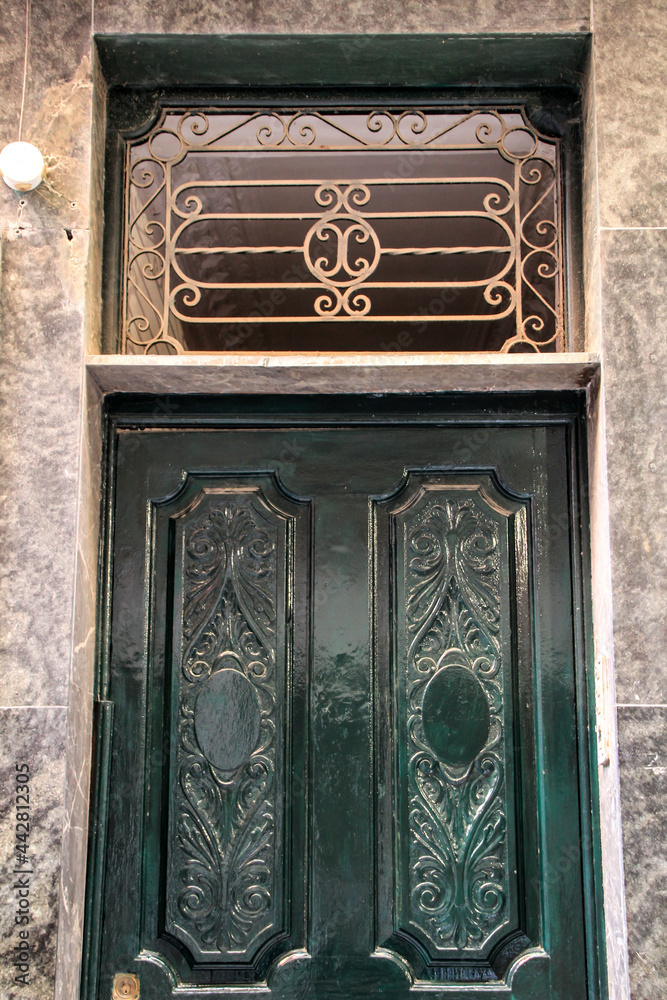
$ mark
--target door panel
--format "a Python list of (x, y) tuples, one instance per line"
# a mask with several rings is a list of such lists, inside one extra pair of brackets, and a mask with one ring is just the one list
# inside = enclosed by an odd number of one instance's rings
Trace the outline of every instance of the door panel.
[(569, 533), (550, 529), (568, 523), (571, 429), (566, 420), (489, 425), (475, 439), (474, 462), (460, 460), (470, 430), (438, 416), (416, 420), (394, 414), (390, 420), (310, 417), (166, 428), (117, 427), (115, 433), (109, 670), (103, 700), (113, 706), (104, 835), (91, 910), (90, 999), (111, 997), (115, 975), (136, 976), (144, 999), (280, 996), (283, 1000), (423, 996), (528, 1000), (578, 1000), (596, 996), (587, 965), (581, 813), (573, 568)]
[(414, 967), (416, 978), (437, 979), (476, 974), (482, 980), (493, 980), (528, 942), (521, 916), (525, 878), (523, 851), (519, 857), (522, 764), (533, 763), (534, 751), (530, 730), (522, 731), (518, 701), (531, 697), (531, 665), (519, 643), (529, 624), (527, 501), (508, 496), (489, 475), (411, 472), (397, 498), (376, 503), (376, 602), (392, 610), (393, 629), (383, 622), (377, 633), (378, 703), (386, 692), (389, 707), (378, 735), (385, 748), (385, 824), (391, 831), (395, 864), (388, 857), (381, 867), (395, 914), (380, 914), (387, 943), (401, 952)]
[(168, 730), (171, 738), (164, 811), (168, 814), (164, 892), (165, 906), (164, 935), (180, 945), (192, 961), (226, 971), (225, 981), (232, 982), (269, 947), (275, 958), (276, 938), (287, 941), (290, 861), (286, 846), (292, 826), (290, 783), (292, 773), (291, 744), (293, 718), (291, 600), (294, 590), (294, 533), (308, 527), (309, 510), (282, 497), (270, 477), (193, 476), (173, 502), (162, 506), (156, 522), (169, 538), (173, 572), (168, 575), (173, 633)]

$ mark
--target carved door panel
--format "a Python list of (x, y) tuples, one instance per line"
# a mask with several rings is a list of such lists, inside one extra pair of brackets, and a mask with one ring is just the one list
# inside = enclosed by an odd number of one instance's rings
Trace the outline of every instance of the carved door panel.
[(113, 421), (108, 657), (103, 663), (97, 729), (97, 836), (92, 843), (85, 997), (248, 999), (392, 998), (578, 1000), (596, 996), (587, 830), (585, 697), (580, 683), (576, 495), (571, 479), (575, 418), (480, 424), (476, 431), (432, 400), (422, 408), (369, 413), (362, 401), (340, 416), (321, 403), (281, 418), (278, 406), (171, 419), (169, 427), (141, 426), (141, 417), (118, 414)]

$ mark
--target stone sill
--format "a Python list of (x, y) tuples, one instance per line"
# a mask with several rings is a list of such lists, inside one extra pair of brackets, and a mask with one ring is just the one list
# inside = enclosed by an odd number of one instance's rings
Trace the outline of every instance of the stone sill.
[(595, 379), (600, 367), (599, 355), (589, 353), (500, 355), (488, 353), (376, 353), (257, 353), (238, 354), (195, 354), (175, 356), (99, 355), (86, 357), (86, 369), (101, 392), (154, 393), (330, 393), (468, 391), (528, 391), (584, 389)]

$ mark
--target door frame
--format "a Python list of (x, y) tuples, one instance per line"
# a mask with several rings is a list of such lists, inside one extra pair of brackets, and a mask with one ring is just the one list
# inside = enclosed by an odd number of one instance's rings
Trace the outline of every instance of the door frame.
[[(546, 356), (519, 355), (353, 356), (330, 355), (317, 360), (276, 356), (208, 357), (174, 365), (169, 358), (138, 359), (99, 354), (103, 338), (114, 339), (114, 322), (102, 332), (109, 302), (100, 309), (103, 292), (113, 281), (115, 255), (102, 238), (113, 226), (101, 226), (101, 211), (91, 233), (91, 264), (87, 287), (88, 319), (79, 446), (77, 546), (66, 762), (65, 801), (56, 974), (56, 1000), (78, 997), (81, 970), (87, 845), (97, 837), (97, 822), (89, 806), (95, 677), (103, 639), (104, 517), (100, 518), (100, 495), (107, 491), (105, 394), (152, 393), (154, 417), (168, 413), (177, 394), (207, 391), (223, 394), (456, 391), (505, 392), (582, 390), (582, 441), (587, 441), (588, 463), (580, 478), (590, 514), (590, 545), (582, 559), (584, 590), (588, 597), (586, 645), (599, 683), (589, 705), (595, 710), (604, 748), (592, 770), (599, 796), (592, 822), (600, 841), (596, 888), (605, 903), (599, 909), (603, 945), (599, 956), (611, 1000), (629, 1000), (629, 990), (614, 681), (611, 572), (604, 401), (601, 366), (601, 309), (597, 231), (597, 153), (594, 141), (586, 141), (578, 158), (575, 182), (584, 211), (575, 217), (570, 235), (582, 249), (578, 257), (587, 287), (574, 323), (578, 354)], [(352, 82), (388, 88), (403, 80), (408, 95), (423, 86), (461, 100), (463, 82), (472, 83), (477, 98), (499, 87), (516, 100), (517, 88), (566, 86), (582, 98), (584, 135), (595, 137), (595, 116), (591, 64), (591, 32), (549, 33), (360, 35), (96, 35), (93, 41), (95, 142), (99, 154), (91, 164), (92, 201), (99, 207), (117, 178), (105, 174), (103, 148), (107, 98), (114, 90), (129, 112), (144, 93), (157, 86), (248, 89), (259, 85), (299, 87), (299, 95), (313, 94), (313, 83), (348, 89)]]
[(171, 396), (167, 407), (159, 396), (118, 394), (108, 396), (104, 408), (104, 442), (99, 610), (99, 643), (94, 692), (92, 789), (81, 1000), (95, 1000), (97, 947), (100, 931), (100, 901), (103, 888), (110, 755), (114, 705), (108, 700), (111, 587), (113, 555), (115, 469), (117, 432), (123, 428), (159, 429), (216, 426), (281, 426), (288, 422), (303, 424), (371, 425), (399, 420), (416, 424), (455, 424), (465, 430), (459, 462), (462, 467), (474, 465), (475, 444), (485, 427), (560, 424), (567, 428), (569, 473), (568, 494), (572, 516), (566, 525), (555, 525), (553, 530), (569, 536), (573, 575), (572, 580), (580, 786), (579, 797), (582, 826), (581, 852), (584, 884), (584, 903), (587, 933), (586, 952), (590, 1000), (605, 1000), (608, 996), (606, 941), (601, 843), (596, 701), (592, 615), (586, 408), (587, 400), (585, 391), (551, 393), (462, 393), (264, 396)]

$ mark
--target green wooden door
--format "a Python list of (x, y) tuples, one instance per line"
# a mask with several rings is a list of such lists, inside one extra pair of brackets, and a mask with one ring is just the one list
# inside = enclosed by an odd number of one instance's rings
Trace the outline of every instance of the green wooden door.
[(103, 665), (97, 733), (97, 835), (91, 856), (86, 997), (195, 998), (402, 998), (574, 1000), (597, 996), (590, 882), (585, 714), (578, 646), (580, 634), (572, 416), (470, 421), (444, 402), (394, 404), (358, 401), (339, 414), (332, 403), (300, 403), (296, 414), (277, 403), (253, 404), (226, 415), (212, 405), (162, 426), (121, 415), (113, 423), (108, 661)]

